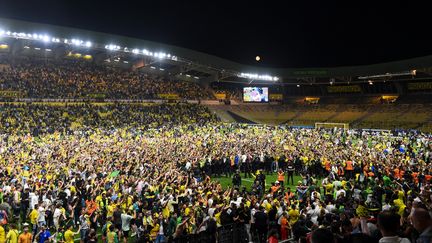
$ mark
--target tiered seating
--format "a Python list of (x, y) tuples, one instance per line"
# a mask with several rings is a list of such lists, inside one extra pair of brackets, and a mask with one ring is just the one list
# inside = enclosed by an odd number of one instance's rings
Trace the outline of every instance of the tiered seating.
[(0, 73), (0, 91), (12, 91), (21, 92), (21, 96), (32, 98), (84, 98), (103, 95), (101, 96), (112, 99), (152, 99), (159, 98), (159, 94), (174, 94), (185, 99), (200, 99), (215, 98), (208, 89), (201, 88), (197, 83), (177, 80), (166, 80), (165, 78), (149, 75), (138, 70), (134, 71), (93, 64), (88, 62), (73, 60), (49, 60), (27, 59), (16, 59), (9, 61), (7, 55), (2, 61), (9, 64)]
[(432, 131), (430, 125), (432, 117), (432, 105), (424, 104), (405, 104), (401, 105), (395, 104), (334, 104), (298, 105), (287, 105), (277, 106), (276, 105), (246, 105), (234, 106), (226, 108), (238, 115), (255, 122), (269, 124), (308, 125), (313, 125), (317, 122), (348, 123), (355, 128), (370, 128), (393, 129), (419, 129), (423, 131)]

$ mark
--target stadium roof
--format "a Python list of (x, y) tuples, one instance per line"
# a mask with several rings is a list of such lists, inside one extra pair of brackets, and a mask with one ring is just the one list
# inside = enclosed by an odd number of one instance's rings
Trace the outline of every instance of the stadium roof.
[(158, 52), (169, 53), (179, 58), (178, 65), (182, 66), (189, 65), (189, 70), (213, 74), (212, 79), (217, 80), (232, 77), (234, 73), (238, 74), (243, 73), (276, 76), (283, 80), (312, 77), (318, 78), (347, 77), (352, 77), (382, 74), (392, 72), (399, 72), (432, 67), (432, 56), (428, 56), (386, 63), (373, 64), (369, 65), (328, 68), (267, 68), (248, 66), (215, 56), (192, 50), (175, 46), (127, 37), (97, 32), (45, 24), (34, 23), (23, 21), (0, 18), (0, 28), (3, 32), (10, 31), (18, 33), (34, 33), (46, 35), (52, 37), (72, 39), (78, 39), (101, 45), (117, 45), (122, 48), (127, 46), (131, 50), (137, 48), (141, 51), (143, 48)]

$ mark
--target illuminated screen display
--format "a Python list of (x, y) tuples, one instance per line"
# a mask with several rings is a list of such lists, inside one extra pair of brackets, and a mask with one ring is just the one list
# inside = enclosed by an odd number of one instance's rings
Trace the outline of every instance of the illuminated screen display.
[(268, 87), (244, 87), (243, 90), (243, 101), (246, 102), (269, 102)]

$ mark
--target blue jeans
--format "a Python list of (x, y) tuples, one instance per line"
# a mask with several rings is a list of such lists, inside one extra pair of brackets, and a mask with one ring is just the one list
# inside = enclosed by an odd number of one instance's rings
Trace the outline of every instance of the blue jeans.
[(164, 235), (160, 234), (158, 234), (156, 238), (155, 243), (161, 243), (165, 242), (165, 238)]
[(84, 241), (86, 240), (87, 233), (88, 229), (81, 229), (80, 232), (80, 239)]

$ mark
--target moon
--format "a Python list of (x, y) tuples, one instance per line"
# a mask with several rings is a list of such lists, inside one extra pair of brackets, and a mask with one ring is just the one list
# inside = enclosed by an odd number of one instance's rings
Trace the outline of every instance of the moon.
[(256, 61), (260, 61), (261, 59), (261, 57), (260, 56), (256, 56), (255, 60), (256, 58)]

